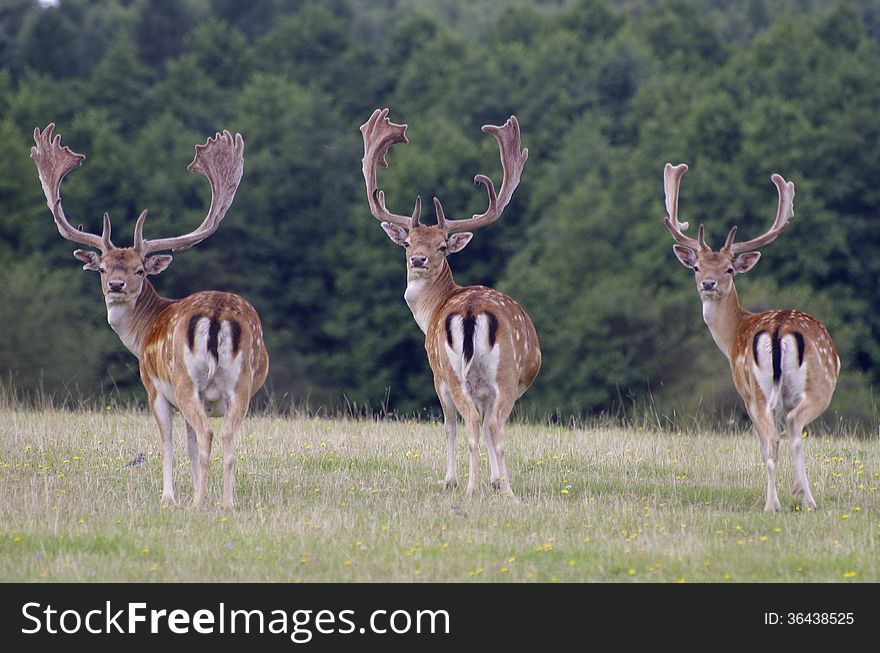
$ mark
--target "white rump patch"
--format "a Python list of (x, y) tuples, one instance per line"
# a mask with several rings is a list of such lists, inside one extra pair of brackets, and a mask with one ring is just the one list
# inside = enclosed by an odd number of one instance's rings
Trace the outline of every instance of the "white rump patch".
[(775, 386), (773, 378), (772, 345), (772, 337), (769, 333), (765, 332), (757, 337), (757, 347), (753, 342), (749, 344), (754, 347), (757, 357), (757, 364), (753, 359), (751, 363), (754, 376), (764, 396), (771, 411), (775, 411), (781, 399), (781, 393), (779, 388)]
[(201, 393), (213, 377), (216, 370), (216, 362), (213, 355), (209, 353), (207, 347), (211, 320), (207, 316), (198, 320), (194, 331), (193, 346), (191, 351), (188, 340), (184, 348), (184, 360), (187, 371), (197, 390)]
[(187, 371), (198, 394), (202, 399), (206, 412), (211, 416), (221, 416), (225, 414), (227, 397), (231, 395), (240, 375), (242, 362), (241, 349), (234, 357), (232, 351), (233, 341), (231, 324), (227, 321), (222, 321), (217, 334), (217, 359), (208, 349), (208, 344), (211, 318), (205, 317), (198, 320), (194, 333), (193, 350), (189, 350), (189, 342), (184, 348), (184, 360)]
[(795, 337), (790, 334), (780, 338), (782, 374), (782, 382), (783, 404), (788, 409), (794, 408), (803, 400), (806, 384), (806, 359), (803, 365), (799, 365), (799, 355), (797, 342)]
[(797, 341), (794, 335), (788, 334), (781, 337), (779, 342), (781, 375), (778, 385), (773, 381), (772, 336), (768, 333), (763, 333), (758, 337), (757, 348), (758, 364), (752, 363), (752, 368), (757, 382), (767, 401), (769, 408), (775, 413), (781, 408), (791, 409), (796, 406), (803, 400), (806, 381), (806, 364), (801, 365)]
[(453, 316), (448, 324), (452, 337), (451, 347), (447, 338), (444, 342), (446, 355), (461, 385), (482, 413), (489, 410), (494, 403), (498, 390), (496, 378), (500, 353), (498, 339), (493, 346), (489, 342), (489, 318), (483, 313), (476, 317), (473, 339), (473, 355), (469, 362), (465, 360), (463, 349), (464, 331), (464, 318), (460, 315)]
[[(465, 364), (463, 354), (463, 318), (459, 315), (455, 315), (448, 321), (448, 330), (444, 335), (444, 349), (450, 364), (461, 382), (465, 375)], [(446, 333), (451, 334), (452, 343), (450, 344)]]

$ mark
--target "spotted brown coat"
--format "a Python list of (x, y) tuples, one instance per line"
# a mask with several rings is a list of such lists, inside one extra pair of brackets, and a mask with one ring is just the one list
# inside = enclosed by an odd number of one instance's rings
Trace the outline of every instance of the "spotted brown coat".
[(795, 474), (794, 495), (805, 509), (816, 508), (805, 470), (803, 449), (806, 426), (824, 412), (831, 400), (840, 370), (840, 361), (832, 340), (824, 326), (813, 317), (800, 311), (776, 310), (753, 313), (741, 307), (734, 283), (734, 275), (749, 271), (760, 259), (760, 252), (754, 250), (772, 241), (787, 228), (793, 215), (794, 185), (775, 173), (771, 178), (778, 190), (779, 199), (776, 218), (771, 228), (759, 237), (743, 243), (735, 243), (736, 227), (732, 228), (723, 247), (715, 252), (705, 243), (704, 226), (700, 225), (697, 240), (682, 233), (689, 225), (678, 221), (678, 199), (681, 176), (688, 170), (685, 164), (673, 166), (667, 162), (664, 173), (667, 216), (665, 223), (677, 244), (672, 248), (680, 262), (695, 273), (695, 282), (703, 304), (703, 316), (715, 341), (729, 361), (735, 386), (743, 401), (759, 438), (765, 468), (766, 488), (765, 511), (780, 509), (776, 486), (779, 438), (775, 422), (776, 414), (784, 417)]
[(245, 299), (230, 293), (205, 291), (177, 300), (160, 297), (146, 277), (161, 273), (171, 262), (172, 256), (155, 252), (185, 250), (215, 233), (231, 204), (243, 173), (243, 139), (225, 132), (196, 147), (196, 155), (188, 170), (206, 175), (212, 188), (211, 206), (199, 228), (185, 235), (155, 240), (144, 240), (143, 229), (147, 211), (142, 212), (136, 223), (133, 248), (117, 247), (112, 244), (110, 218), (105, 212), (101, 236), (72, 227), (63, 211), (59, 188), (66, 174), (80, 165), (85, 157), (60, 145), (60, 135), (52, 137), (53, 123), (44, 130), (35, 129), (32, 153), (49, 207), (62, 237), (101, 251), (76, 250), (73, 255), (84, 264), (84, 269), (100, 272), (109, 323), (126, 347), (140, 360), (140, 374), (159, 428), (163, 463), (163, 504), (176, 501), (172, 479), (172, 419), (175, 406), (184, 416), (187, 433), (187, 450), (192, 463), (193, 503), (201, 506), (205, 502), (208, 465), (214, 435), (209, 416), (226, 415), (220, 435), (222, 445), (224, 477), (222, 506), (231, 507), (234, 502), (233, 462), (236, 433), (247, 412), (251, 398), (264, 383), (268, 369), (268, 355), (265, 349), (259, 315)]
[(363, 171), (371, 213), (379, 220), (388, 237), (407, 250), (407, 287), (404, 297), (425, 337), (425, 346), (443, 411), (447, 445), (446, 487), (451, 489), (457, 485), (455, 454), (457, 412), (463, 416), (467, 430), (470, 462), (467, 495), (475, 492), (480, 432), (486, 441), (492, 487), (512, 495), (506, 460), (505, 424), (516, 401), (533, 383), (541, 366), (540, 346), (534, 325), (522, 307), (509, 296), (485, 286), (459, 286), (454, 280), (446, 257), (463, 249), (474, 235), (469, 231), (498, 220), (517, 186), (528, 152), (521, 149), (518, 120), (513, 116), (502, 126), (485, 125), (482, 130), (493, 135), (499, 143), (504, 179), (498, 194), (489, 176), (477, 175), (474, 182), (485, 186), (490, 204), (485, 212), (467, 219), (447, 220), (438, 198), (433, 198), (438, 225), (420, 225), (421, 200), (417, 199), (412, 216), (396, 215), (386, 208), (384, 194), (376, 185), (377, 166), (386, 166), (385, 156), (392, 143), (406, 143), (406, 125), (391, 123), (386, 109), (376, 110), (361, 128), (364, 141)]

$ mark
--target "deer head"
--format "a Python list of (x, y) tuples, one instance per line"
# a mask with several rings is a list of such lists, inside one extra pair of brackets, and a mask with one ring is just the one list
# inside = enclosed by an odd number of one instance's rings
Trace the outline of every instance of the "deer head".
[(135, 225), (133, 247), (118, 248), (111, 242), (111, 223), (107, 212), (103, 217), (103, 230), (100, 236), (72, 227), (64, 212), (60, 194), (61, 182), (70, 171), (80, 166), (86, 156), (72, 152), (69, 147), (60, 145), (61, 135), (51, 136), (55, 125), (50, 123), (43, 131), (35, 128), (34, 135), (35, 145), (31, 151), (47, 201), (60, 234), (65, 239), (100, 251), (76, 249), (74, 256), (84, 264), (83, 269), (101, 273), (102, 289), (107, 303), (129, 303), (139, 296), (146, 276), (159, 274), (173, 261), (170, 254), (153, 255), (160, 251), (179, 251), (187, 249), (207, 238), (215, 232), (232, 202), (243, 172), (243, 139), (239, 133), (234, 137), (227, 131), (208, 139), (205, 145), (197, 145), (195, 157), (188, 167), (189, 171), (204, 174), (209, 180), (212, 191), (211, 205), (205, 218), (196, 230), (181, 236), (152, 240), (143, 239), (143, 228), (148, 212), (143, 210)]
[(678, 221), (678, 198), (681, 178), (688, 168), (686, 164), (673, 165), (667, 162), (664, 172), (664, 182), (667, 213), (665, 223), (677, 244), (673, 246), (674, 253), (682, 265), (694, 271), (697, 289), (703, 300), (723, 299), (731, 292), (734, 274), (748, 272), (760, 259), (760, 252), (755, 250), (771, 242), (788, 227), (793, 216), (794, 184), (787, 181), (778, 174), (773, 174), (771, 179), (777, 188), (779, 199), (776, 217), (770, 229), (759, 237), (742, 243), (734, 243), (737, 227), (732, 227), (722, 248), (716, 252), (705, 242), (704, 225), (700, 224), (697, 240), (687, 236), (682, 232), (690, 225)]
[(409, 278), (434, 277), (444, 268), (446, 257), (465, 248), (473, 236), (472, 230), (488, 225), (499, 218), (519, 183), (523, 167), (528, 155), (528, 149), (520, 150), (520, 130), (516, 117), (512, 115), (503, 126), (484, 125), (483, 132), (492, 134), (498, 142), (504, 175), (500, 193), (496, 194), (491, 178), (481, 174), (475, 175), (474, 184), (484, 185), (487, 191), (489, 204), (486, 211), (466, 219), (451, 220), (446, 218), (439, 199), (433, 199), (438, 224), (430, 226), (420, 224), (421, 200), (418, 196), (411, 216), (396, 215), (386, 208), (384, 192), (377, 187), (377, 167), (387, 167), (385, 156), (392, 144), (409, 142), (404, 133), (408, 125), (392, 123), (388, 118), (388, 108), (375, 110), (368, 121), (360, 127), (364, 142), (363, 172), (371, 211), (391, 240), (407, 250), (407, 268)]

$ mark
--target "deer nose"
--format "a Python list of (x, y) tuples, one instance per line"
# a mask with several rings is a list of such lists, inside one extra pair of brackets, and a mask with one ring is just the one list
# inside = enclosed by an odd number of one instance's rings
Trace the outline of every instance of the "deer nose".
[(427, 261), (427, 257), (422, 255), (415, 255), (410, 257), (410, 262), (413, 267), (423, 267)]
[(704, 280), (701, 285), (703, 290), (715, 290), (718, 283), (714, 280), (708, 279), (710, 280)]
[(111, 292), (121, 292), (125, 285), (124, 281), (112, 280), (108, 282), (108, 290)]

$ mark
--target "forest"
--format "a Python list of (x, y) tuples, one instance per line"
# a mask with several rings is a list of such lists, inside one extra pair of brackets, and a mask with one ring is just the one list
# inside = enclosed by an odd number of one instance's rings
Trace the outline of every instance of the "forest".
[(745, 308), (798, 308), (826, 324), (844, 365), (828, 419), (875, 423), (874, 387), (880, 382), (880, 240), (876, 235), (880, 199), (880, 1), (716, 0), (250, 0), (2, 0), (0, 8), (0, 370), (4, 387), (22, 397), (52, 396), (56, 402), (146, 403), (135, 360), (108, 326), (97, 275), (84, 271), (54, 227), (30, 155), (33, 129), (55, 122), (65, 144), (88, 158), (63, 184), (64, 208), (73, 223), (100, 233), (101, 215), (110, 212), (116, 244), (128, 245), (138, 213), (149, 208), (148, 239), (185, 233), (202, 221), (210, 195), (206, 181), (185, 171), (196, 145), (223, 128), (244, 135), (246, 168), (237, 196), (219, 231), (200, 246), (176, 254), (170, 268), (152, 280), (160, 293), (171, 298), (210, 288), (243, 294), (261, 314), (272, 367), (259, 401), (277, 408), (429, 416), (440, 414), (420, 331), (405, 303), (405, 253), (389, 241), (368, 209), (361, 170), (361, 125), (376, 107), (389, 107), (392, 121), (408, 124), (409, 144), (395, 146), (378, 178), (392, 212), (409, 213), (416, 196), (441, 198), (448, 217), (466, 217), (485, 209), (485, 192), (471, 183), (478, 172), (500, 180), (497, 144), (479, 129), (517, 115), (529, 156), (520, 185), (502, 219), (477, 233), (467, 249), (449, 258), (457, 283), (492, 285), (517, 299), (534, 320), (543, 349), (543, 370), (517, 411), (533, 419), (567, 420), (648, 412), (672, 424), (745, 419), (725, 360), (703, 322), (692, 273), (678, 264), (664, 223), (663, 164), (688, 162), (681, 193), (681, 219), (705, 224), (708, 243), (718, 247), (733, 224), (745, 240), (766, 231), (775, 216), (777, 195), (769, 176), (778, 172), (797, 186), (793, 224), (736, 283)]

